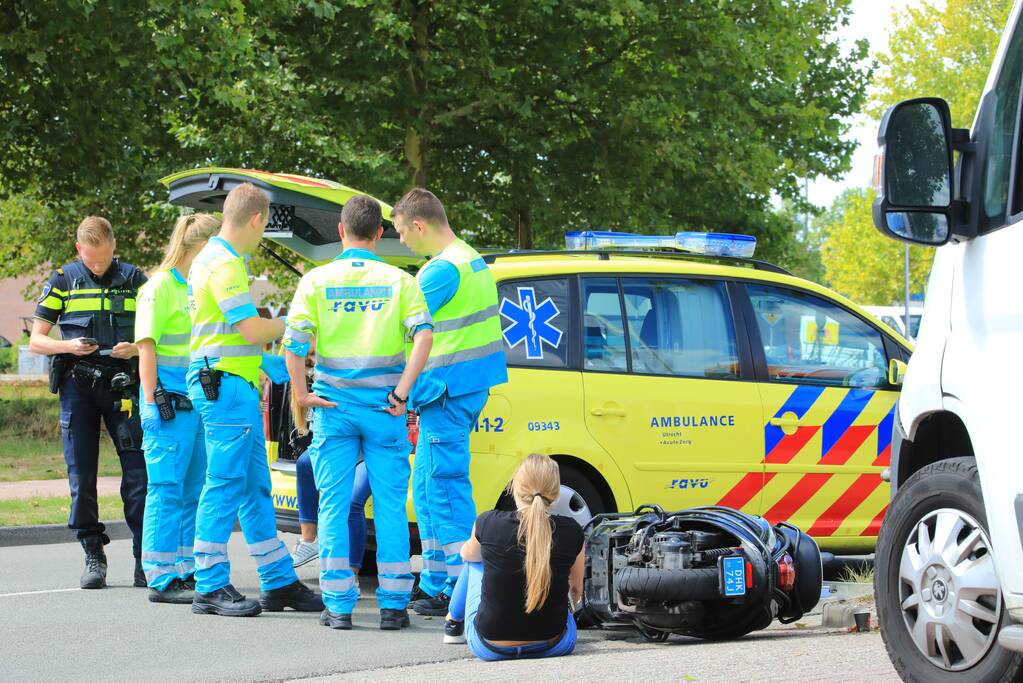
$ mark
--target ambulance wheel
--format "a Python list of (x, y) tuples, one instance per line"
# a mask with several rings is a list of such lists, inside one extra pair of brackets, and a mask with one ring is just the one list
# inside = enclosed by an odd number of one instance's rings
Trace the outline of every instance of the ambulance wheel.
[(561, 493), (551, 508), (553, 513), (566, 516), (576, 520), (580, 527), (585, 527), (592, 517), (605, 511), (605, 505), (597, 489), (589, 479), (567, 464), (560, 463)]
[(996, 573), (977, 468), (973, 458), (954, 458), (933, 463), (919, 470), (898, 490), (881, 528), (876, 549), (875, 594), (881, 632), (890, 658), (903, 681), (923, 683), (967, 683), (1023, 681), (1023, 655), (1009, 651), (996, 644), (999, 629), (1009, 623)]

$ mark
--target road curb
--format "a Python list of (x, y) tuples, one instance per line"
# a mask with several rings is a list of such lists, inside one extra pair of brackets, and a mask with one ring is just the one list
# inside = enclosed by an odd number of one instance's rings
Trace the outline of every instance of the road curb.
[[(74, 534), (65, 524), (51, 524), (47, 525), (32, 525), (13, 527), (0, 527), (0, 547), (65, 543), (71, 543), (76, 542)], [(131, 532), (124, 520), (117, 521), (103, 522), (106, 528), (105, 533), (113, 540), (131, 539)]]

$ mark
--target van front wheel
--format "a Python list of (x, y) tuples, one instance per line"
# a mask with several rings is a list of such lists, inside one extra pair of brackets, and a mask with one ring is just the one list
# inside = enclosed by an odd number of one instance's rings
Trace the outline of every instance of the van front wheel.
[(1007, 681), (1023, 681), (1022, 656), (997, 646), (997, 631), (1008, 623), (995, 570), (978, 474), (973, 458), (956, 458), (933, 463), (916, 472), (899, 490), (881, 528), (876, 551), (875, 590), (879, 620), (888, 654), (903, 680), (923, 683)]

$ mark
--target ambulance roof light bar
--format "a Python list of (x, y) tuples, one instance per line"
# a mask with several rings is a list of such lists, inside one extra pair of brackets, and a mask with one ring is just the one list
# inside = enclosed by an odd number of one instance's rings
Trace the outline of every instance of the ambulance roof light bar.
[(755, 252), (756, 238), (748, 235), (721, 233), (679, 232), (673, 235), (646, 235), (608, 231), (577, 231), (565, 233), (566, 250), (583, 251), (617, 249), (673, 249), (700, 255), (734, 258), (751, 258)]

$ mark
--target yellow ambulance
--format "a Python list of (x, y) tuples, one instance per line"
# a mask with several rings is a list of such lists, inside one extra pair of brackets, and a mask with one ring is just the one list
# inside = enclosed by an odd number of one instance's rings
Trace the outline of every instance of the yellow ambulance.
[[(532, 452), (548, 453), (560, 463), (563, 488), (557, 507), (582, 522), (599, 511), (630, 510), (644, 502), (675, 510), (700, 505), (722, 505), (796, 524), (832, 553), (865, 552), (873, 548), (890, 494), (880, 475), (889, 462), (898, 372), (911, 353), (908, 342), (843, 296), (751, 257), (752, 237), (693, 233), (659, 236), (588, 232), (567, 234), (563, 251), (490, 253), (485, 257), (497, 281), (510, 382), (494, 388), (471, 438), (471, 477), (477, 510), (509, 504), (503, 491), (519, 461)], [(166, 178), (173, 203), (209, 208), (237, 182), (253, 181), (269, 192), (275, 217), (265, 236), (315, 261), (327, 261), (339, 251), (336, 230), (338, 208), (355, 190), (315, 179), (223, 169), (202, 169)], [(286, 394), (279, 386), (270, 393), (268, 423), (275, 503), (282, 528), (295, 526), (294, 445), (302, 446), (287, 417)], [(400, 246), (389, 228), (380, 252), (413, 270), (417, 261)]]

